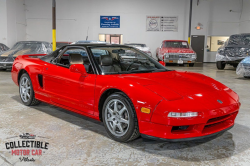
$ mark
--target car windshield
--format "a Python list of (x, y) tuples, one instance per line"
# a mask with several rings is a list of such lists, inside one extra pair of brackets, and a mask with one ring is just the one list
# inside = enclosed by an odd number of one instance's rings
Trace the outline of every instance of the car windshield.
[(184, 41), (185, 42), (179, 41), (167, 41), (164, 43), (164, 47), (167, 48), (189, 48), (188, 43)]
[(146, 47), (146, 44), (125, 44), (132, 47)]
[(117, 74), (138, 73), (142, 73), (159, 72), (168, 71), (166, 68), (152, 58), (150, 57), (146, 54), (139, 51), (138, 50), (131, 47), (111, 46), (96, 47), (92, 46), (90, 49), (95, 58), (96, 62), (100, 67), (103, 73), (106, 74)]

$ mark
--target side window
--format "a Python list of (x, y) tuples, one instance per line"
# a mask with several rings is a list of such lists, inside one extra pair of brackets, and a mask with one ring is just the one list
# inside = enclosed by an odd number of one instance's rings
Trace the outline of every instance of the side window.
[[(61, 66), (67, 68), (68, 68), (73, 64), (84, 64), (85, 68), (88, 74), (89, 73), (93, 73), (93, 69), (89, 60), (88, 55), (86, 51), (87, 50), (75, 48), (71, 48), (67, 50), (61, 55), (62, 56), (58, 58), (56, 66), (57, 65)], [(74, 55), (74, 58), (70, 58), (73, 57)], [(80, 57), (82, 58), (79, 58)]]

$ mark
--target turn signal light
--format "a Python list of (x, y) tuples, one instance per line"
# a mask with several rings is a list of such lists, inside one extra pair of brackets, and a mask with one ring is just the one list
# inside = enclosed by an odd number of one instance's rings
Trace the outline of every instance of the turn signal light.
[(170, 117), (183, 118), (194, 117), (198, 116), (198, 112), (191, 112), (183, 113), (171, 112), (168, 114), (168, 117)]
[(143, 107), (141, 108), (141, 112), (149, 114), (151, 110), (147, 108)]

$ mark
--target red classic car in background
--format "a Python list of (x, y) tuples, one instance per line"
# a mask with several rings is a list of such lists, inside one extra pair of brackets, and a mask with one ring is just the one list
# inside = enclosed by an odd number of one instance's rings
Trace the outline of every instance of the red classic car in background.
[(181, 64), (189, 64), (189, 66), (193, 67), (197, 57), (195, 52), (190, 46), (187, 41), (183, 40), (164, 40), (159, 48), (157, 48), (156, 53), (156, 58), (160, 61), (164, 62), (166, 64), (170, 63)]

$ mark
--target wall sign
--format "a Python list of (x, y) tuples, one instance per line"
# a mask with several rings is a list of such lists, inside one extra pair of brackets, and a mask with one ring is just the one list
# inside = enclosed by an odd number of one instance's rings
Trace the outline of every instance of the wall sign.
[(120, 28), (120, 16), (100, 16), (100, 28)]
[(174, 32), (178, 32), (178, 16), (146, 16), (146, 31), (165, 31)]

